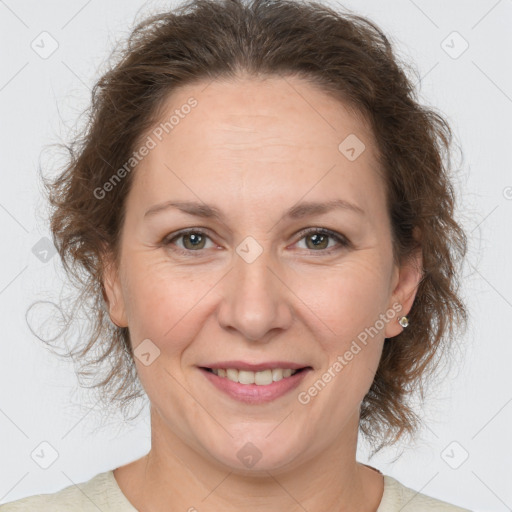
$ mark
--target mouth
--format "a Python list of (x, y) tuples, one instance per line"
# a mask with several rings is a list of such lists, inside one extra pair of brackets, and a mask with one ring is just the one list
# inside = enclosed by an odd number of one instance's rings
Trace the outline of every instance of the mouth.
[[(257, 371), (246, 369), (248, 365), (242, 368), (232, 365), (209, 367), (198, 367), (201, 372), (216, 390), (228, 395), (232, 399), (253, 405), (270, 402), (286, 395), (298, 386), (308, 372), (313, 370), (311, 366), (300, 367), (294, 364), (278, 365), (274, 363), (272, 368), (259, 366)], [(288, 366), (297, 366), (292, 369)]]
[(236, 368), (217, 368), (199, 367), (203, 370), (212, 373), (218, 377), (227, 379), (233, 382), (245, 385), (249, 385), (266, 386), (290, 377), (296, 374), (311, 368), (312, 367), (304, 367), (296, 369), (286, 368), (270, 368), (258, 371), (244, 370)]

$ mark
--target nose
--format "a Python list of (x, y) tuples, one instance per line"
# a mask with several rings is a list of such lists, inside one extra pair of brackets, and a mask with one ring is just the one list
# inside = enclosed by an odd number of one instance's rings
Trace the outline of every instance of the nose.
[(288, 286), (283, 271), (270, 255), (268, 250), (264, 250), (254, 261), (249, 262), (237, 254), (234, 257), (234, 266), (225, 278), (222, 290), (223, 297), (217, 313), (219, 323), (224, 329), (237, 332), (241, 338), (262, 343), (268, 342), (279, 331), (283, 331), (290, 327), (293, 317), (291, 299), (293, 295)]

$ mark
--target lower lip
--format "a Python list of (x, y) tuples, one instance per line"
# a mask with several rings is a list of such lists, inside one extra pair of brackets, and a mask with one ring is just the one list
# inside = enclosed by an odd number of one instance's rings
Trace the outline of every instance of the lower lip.
[(202, 372), (209, 381), (220, 390), (224, 392), (232, 398), (239, 401), (251, 404), (258, 404), (270, 402), (290, 392), (298, 386), (310, 369), (308, 368), (296, 373), (293, 375), (267, 385), (243, 384), (234, 382), (225, 377), (220, 377), (211, 372), (204, 369), (200, 368)]

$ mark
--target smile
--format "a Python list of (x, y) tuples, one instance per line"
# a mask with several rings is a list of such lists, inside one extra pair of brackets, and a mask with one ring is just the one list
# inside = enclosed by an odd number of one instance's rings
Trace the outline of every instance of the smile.
[(313, 368), (307, 367), (298, 369), (280, 368), (276, 368), (257, 371), (241, 370), (230, 368), (225, 369), (219, 368), (214, 369), (202, 367), (200, 369), (210, 383), (214, 385), (216, 389), (221, 391), (236, 400), (252, 404), (264, 403), (272, 401), (288, 393), (297, 387), (305, 376)]
[(300, 370), (284, 369), (279, 368), (273, 369), (269, 369), (257, 372), (245, 370), (231, 369), (218, 369), (212, 369), (212, 372), (216, 375), (220, 377), (226, 378), (234, 382), (238, 382), (246, 385), (250, 384), (263, 385), (268, 385), (274, 382), (276, 382), (289, 377)]

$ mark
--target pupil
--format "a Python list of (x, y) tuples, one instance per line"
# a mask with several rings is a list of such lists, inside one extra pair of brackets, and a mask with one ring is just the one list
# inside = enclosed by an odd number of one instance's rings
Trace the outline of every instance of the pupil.
[(192, 246), (193, 247), (197, 247), (201, 242), (202, 235), (200, 235), (192, 233), (193, 234), (188, 234), (185, 238), (186, 241), (188, 239)]
[(325, 240), (327, 237), (326, 235), (320, 234), (315, 234), (311, 235), (311, 240), (312, 240), (315, 247), (319, 247)]

